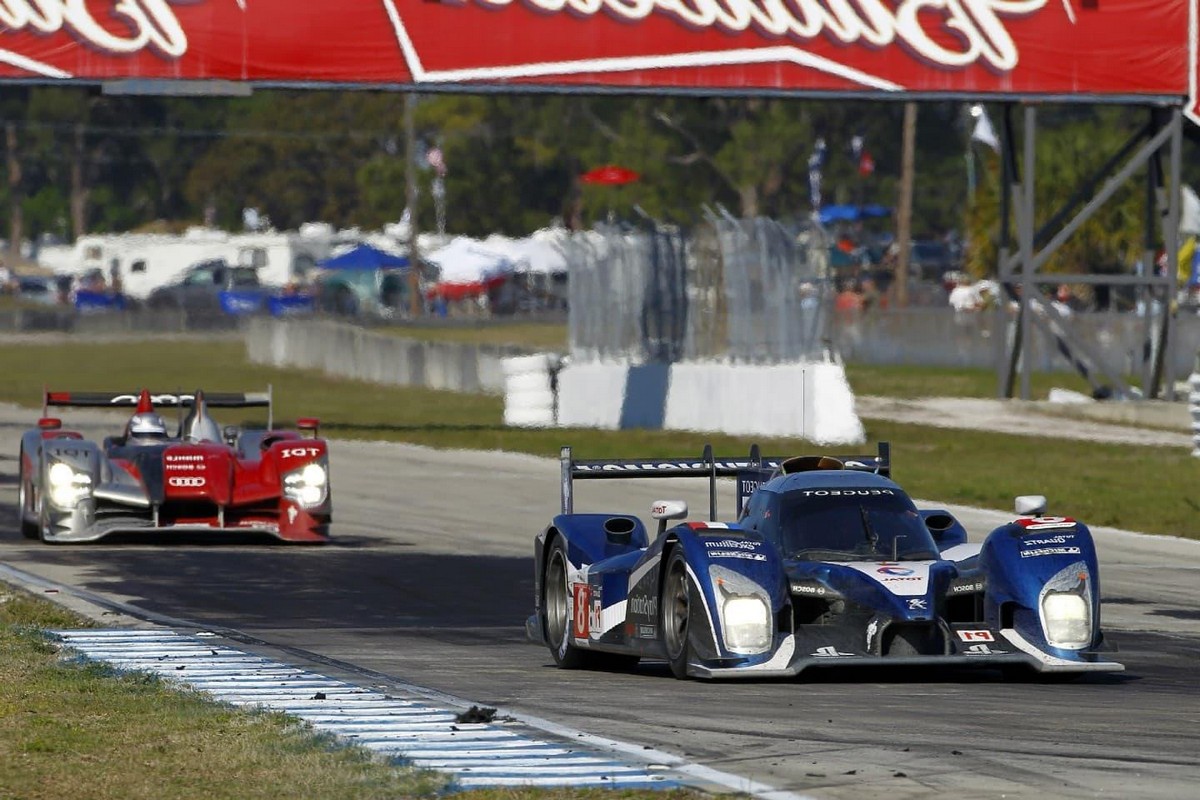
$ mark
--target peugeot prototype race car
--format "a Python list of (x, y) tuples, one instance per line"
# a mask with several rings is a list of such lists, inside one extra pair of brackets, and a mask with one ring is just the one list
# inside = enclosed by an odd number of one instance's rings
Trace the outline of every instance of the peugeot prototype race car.
[[(317, 420), (301, 419), (297, 431), (273, 429), (270, 390), (255, 394), (128, 394), (46, 392), (39, 426), (23, 433), (19, 462), (19, 506), (22, 532), (47, 542), (88, 542), (115, 533), (142, 533), (155, 531), (265, 533), (289, 542), (323, 542), (328, 540), (331, 508), (327, 444), (317, 437)], [(47, 416), (49, 406), (136, 407), (120, 436), (106, 437), (100, 445), (62, 427), (61, 420)], [(267, 429), (222, 428), (209, 414), (209, 407), (237, 408), (268, 407)], [(155, 405), (177, 407), (181, 418), (173, 436), (162, 417), (155, 411)]]
[[(1124, 670), (1122, 665), (1102, 658), (1098, 563), (1089, 528), (1073, 519), (1044, 516), (1044, 497), (1018, 497), (1018, 517), (972, 545), (962, 524), (943, 509), (920, 509), (890, 477), (890, 449), (883, 443), (875, 456), (760, 458), (755, 446), (749, 459), (716, 459), (708, 447), (701, 459), (578, 461), (564, 447), (561, 456), (562, 511), (535, 540), (535, 612), (526, 623), (529, 638), (547, 645), (559, 667), (630, 667), (642, 658), (667, 660), (675, 677), (733, 678), (795, 675), (811, 667), (863, 665), (964, 665), (993, 667), (1017, 673), (1076, 673)], [(580, 479), (702, 476), (709, 480), (709, 521), (667, 522), (688, 518), (684, 501), (656, 501), (650, 509), (659, 526), (654, 539), (633, 514), (573, 513), (573, 481)], [(737, 478), (738, 522), (715, 523), (717, 477)]]

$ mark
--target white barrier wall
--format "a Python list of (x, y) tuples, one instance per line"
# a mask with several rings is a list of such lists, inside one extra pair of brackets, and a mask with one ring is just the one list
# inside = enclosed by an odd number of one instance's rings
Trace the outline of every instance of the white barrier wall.
[(610, 429), (640, 428), (718, 432), (740, 435), (801, 437), (820, 444), (857, 444), (865, 441), (865, 430), (854, 409), (854, 398), (841, 365), (825, 363), (774, 365), (740, 365), (697, 363), (631, 365), (615, 363), (569, 364), (558, 373), (558, 425), (566, 427), (594, 427)]

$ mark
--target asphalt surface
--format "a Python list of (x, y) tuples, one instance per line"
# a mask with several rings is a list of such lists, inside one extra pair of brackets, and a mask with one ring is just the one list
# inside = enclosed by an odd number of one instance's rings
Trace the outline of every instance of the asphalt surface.
[[(631, 674), (557, 671), (546, 649), (524, 642), (523, 623), (532, 606), (532, 537), (558, 509), (558, 463), (522, 455), (446, 451), (379, 443), (332, 443), (336, 542), (324, 547), (287, 547), (256, 541), (234, 543), (121, 541), (79, 546), (48, 546), (23, 539), (15, 528), (17, 437), (32, 415), (0, 407), (0, 563), (159, 614), (242, 631), (295, 661), (303, 651), (471, 700), (669, 752), (786, 790), (818, 798), (1019, 797), (1090, 797), (1191, 798), (1200, 775), (1200, 697), (1195, 682), (1200, 640), (1200, 542), (1098, 529), (1105, 626), (1128, 672), (1057, 684), (1003, 682), (993, 671), (821, 672), (802, 680), (743, 683), (676, 682), (662, 665), (644, 664)], [(697, 510), (707, 506), (701, 481), (602, 481), (577, 486), (576, 510), (642, 511), (656, 498), (684, 498)], [(1008, 519), (1004, 513), (952, 508), (976, 534)]]

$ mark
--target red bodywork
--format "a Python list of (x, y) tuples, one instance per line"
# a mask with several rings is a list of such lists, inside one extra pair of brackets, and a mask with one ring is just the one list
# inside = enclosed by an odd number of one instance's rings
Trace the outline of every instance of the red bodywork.
[(157, 527), (204, 526), (225, 530), (266, 530), (287, 541), (302, 542), (323, 542), (329, 538), (328, 527), (331, 514), (329, 491), (319, 505), (307, 509), (283, 493), (283, 477), (312, 463), (320, 463), (328, 469), (328, 447), (323, 440), (300, 437), (296, 432), (272, 431), (264, 440), (258, 457), (241, 457), (233, 447), (216, 443), (181, 443), (169, 445), (162, 452), (162, 476), (146, 474), (135, 459), (114, 456), (109, 459), (113, 467), (123, 469), (148, 488), (155, 506)]

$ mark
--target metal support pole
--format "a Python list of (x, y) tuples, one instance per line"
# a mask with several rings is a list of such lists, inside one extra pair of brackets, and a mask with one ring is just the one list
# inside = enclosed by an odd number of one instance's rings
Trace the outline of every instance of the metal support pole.
[[(1147, 278), (1154, 275), (1155, 255), (1158, 239), (1158, 220), (1157, 189), (1161, 178), (1156, 157), (1148, 159), (1146, 174), (1143, 254), (1142, 258), (1143, 273)], [(1140, 284), (1136, 293), (1138, 305), (1144, 312), (1142, 323), (1142, 365), (1141, 375), (1143, 396), (1152, 397), (1154, 393), (1153, 381), (1154, 363), (1157, 359), (1153, 340), (1154, 326), (1153, 301), (1158, 293), (1147, 284)], [(1151, 137), (1157, 131), (1157, 119), (1154, 109), (1149, 109)]]
[(418, 241), (418, 206), (419, 193), (417, 184), (416, 161), (415, 108), (417, 101), (415, 93), (406, 92), (404, 98), (406, 205), (409, 211), (409, 274), (408, 278), (409, 292), (409, 315), (415, 319), (421, 315), (422, 304), (420, 282), (421, 274)]
[(998, 360), (998, 371), (999, 397), (1006, 399), (1011, 398), (1014, 392), (1017, 366), (1022, 347), (1021, 330), (1022, 313), (1018, 311), (1017, 319), (1009, 322), (1008, 298), (1013, 270), (1010, 257), (1012, 202), (1018, 195), (1019, 168), (1015, 156), (1015, 139), (1012, 121), (1012, 104), (1006, 103), (1002, 108), (1001, 140), (1002, 182), (1000, 202), (1000, 225), (998, 277), (1002, 290), (997, 307), (997, 312), (1000, 323), (997, 327), (1003, 332), (1000, 343), (1005, 351)]
[(1031, 361), (1029, 349), (1031, 327), (1030, 302), (1036, 287), (1032, 279), (1035, 268), (1033, 247), (1035, 200), (1034, 190), (1036, 170), (1035, 164), (1036, 108), (1027, 104), (1025, 108), (1022, 211), (1018, 219), (1018, 237), (1022, 264), (1021, 303), (1021, 335), (1025, 350), (1021, 365), (1021, 400), (1031, 400)]
[(1165, 298), (1159, 348), (1160, 356), (1154, 382), (1156, 389), (1159, 377), (1163, 379), (1166, 400), (1175, 400), (1175, 383), (1174, 354), (1176, 343), (1173, 333), (1179, 264), (1178, 259), (1180, 244), (1179, 229), (1181, 221), (1182, 185), (1182, 150), (1183, 118), (1181, 109), (1175, 108), (1171, 110), (1170, 133), (1170, 180), (1168, 190), (1168, 209), (1164, 238), (1169, 285), (1168, 294)]

